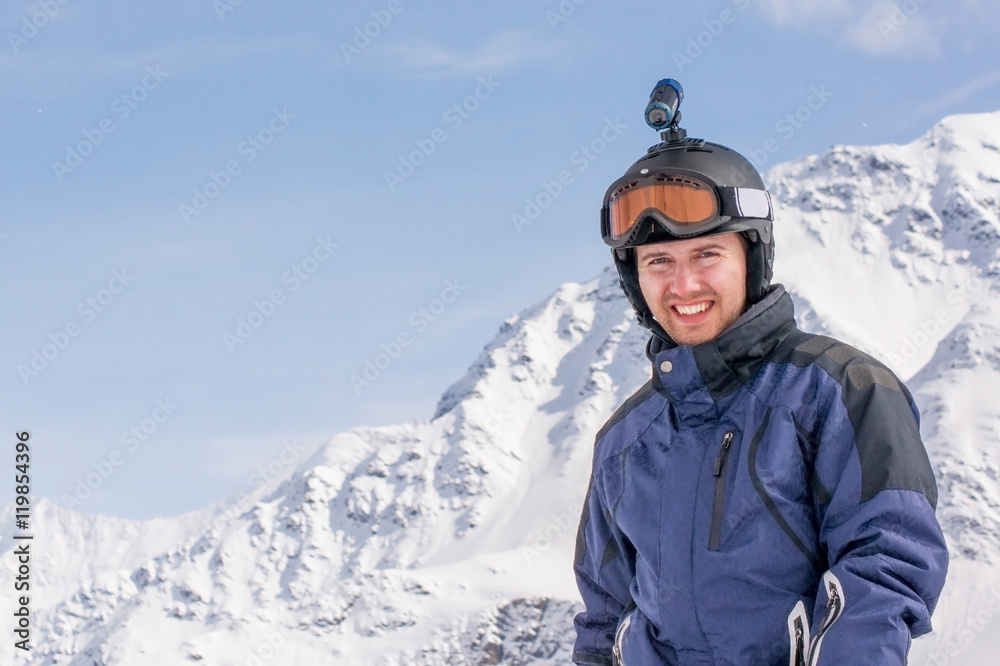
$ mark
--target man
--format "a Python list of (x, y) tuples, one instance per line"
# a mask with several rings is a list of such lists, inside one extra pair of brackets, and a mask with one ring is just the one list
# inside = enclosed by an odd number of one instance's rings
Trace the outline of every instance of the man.
[(576, 617), (577, 638), (573, 658), (576, 664), (665, 665), (904, 665), (911, 639), (926, 632), (948, 568), (945, 542), (934, 513), (937, 493), (911, 394), (882, 363), (836, 340), (797, 330), (791, 298), (781, 285), (771, 285), (773, 251), (771, 202), (759, 174), (745, 158), (721, 145), (688, 138), (675, 122), (664, 138), (608, 189), (602, 213), (602, 231), (640, 324), (650, 329), (651, 380), (627, 400), (597, 434), (591, 482), (578, 533), (575, 572), (586, 609)]

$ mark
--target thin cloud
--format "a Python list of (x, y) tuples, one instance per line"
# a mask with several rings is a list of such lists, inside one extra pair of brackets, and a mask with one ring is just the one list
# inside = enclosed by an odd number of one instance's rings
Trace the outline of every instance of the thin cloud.
[(956, 30), (960, 30), (967, 36), (971, 25), (988, 29), (1000, 19), (998, 8), (976, 0), (957, 0), (947, 5), (926, 0), (878, 0), (874, 3), (857, 0), (757, 0), (754, 4), (766, 20), (779, 27), (791, 27), (807, 30), (835, 30), (847, 45), (877, 56), (916, 57), (938, 57), (944, 40), (955, 37)]
[(854, 23), (844, 28), (844, 35), (848, 43), (868, 53), (875, 55), (929, 56), (936, 57), (940, 52), (941, 33), (945, 30), (941, 23), (932, 21), (926, 14), (920, 11), (920, 5), (916, 5), (916, 9), (907, 14), (897, 3), (888, 0), (881, 0), (862, 14)]
[(177, 44), (131, 51), (108, 51), (93, 49), (57, 49), (53, 48), (28, 50), (20, 54), (0, 53), (0, 83), (11, 86), (18, 81), (36, 81), (50, 80), (72, 81), (75, 86), (86, 89), (98, 81), (110, 81), (123, 77), (133, 77), (147, 66), (159, 64), (171, 74), (263, 54), (270, 54), (302, 48), (302, 39), (288, 37), (220, 42), (207, 41)]
[(779, 26), (804, 25), (816, 22), (827, 22), (831, 17), (842, 16), (850, 16), (854, 11), (852, 3), (847, 0), (758, 0), (756, 4), (761, 8), (764, 15), (773, 23)]
[(994, 87), (1000, 84), (1000, 69), (973, 80), (947, 93), (935, 95), (934, 101), (926, 103), (916, 108), (915, 116), (921, 117), (925, 116), (938, 117), (945, 114), (964, 102), (970, 97), (980, 92)]
[(526, 60), (535, 60), (548, 55), (549, 49), (530, 40), (525, 34), (515, 31), (505, 31), (494, 36), (484, 44), (468, 52), (430, 44), (396, 45), (388, 50), (388, 56), (397, 65), (418, 73), (435, 76), (458, 76), (472, 73), (497, 72), (510, 68)]

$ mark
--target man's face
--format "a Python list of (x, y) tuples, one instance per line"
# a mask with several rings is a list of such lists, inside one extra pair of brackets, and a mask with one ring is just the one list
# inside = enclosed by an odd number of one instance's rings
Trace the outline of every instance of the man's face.
[(746, 257), (741, 241), (736, 233), (644, 245), (636, 247), (639, 281), (642, 293), (654, 317), (675, 342), (684, 345), (695, 345), (714, 339), (740, 316), (743, 311), (746, 299)]

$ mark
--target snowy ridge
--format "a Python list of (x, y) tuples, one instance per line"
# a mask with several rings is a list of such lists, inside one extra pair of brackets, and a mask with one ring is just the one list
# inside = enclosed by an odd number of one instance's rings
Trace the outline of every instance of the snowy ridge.
[[(336, 436), (292, 473), (239, 504), (244, 510), (220, 520), (218, 512), (179, 519), (172, 538), (142, 557), (108, 556), (104, 575), (75, 586), (67, 579), (51, 602), (35, 609), (39, 638), (34, 649), (36, 663), (175, 663), (186, 660), (236, 664), (274, 648), (309, 663), (480, 663), (465, 650), (506, 659), (562, 656), (551, 663), (566, 663), (566, 629), (551, 629), (576, 613), (570, 554), (589, 469), (593, 435), (607, 414), (649, 375), (640, 360), (645, 337), (636, 327), (611, 269), (588, 284), (565, 284), (552, 298), (509, 319), (465, 377), (447, 392), (434, 420), (380, 428), (361, 428)], [(92, 525), (89, 538), (124, 550), (113, 519), (79, 517)], [(44, 514), (36, 517), (38, 540), (64, 528)]]
[[(995, 300), (991, 318), (985, 308), (977, 308), (940, 343), (932, 363), (914, 381), (922, 404), (923, 432), (935, 445), (932, 452), (941, 499), (938, 514), (951, 541), (952, 553), (962, 557), (1000, 564), (1000, 399), (1000, 350), (997, 346), (1000, 336), (996, 313), (1000, 311)], [(992, 400), (983, 401), (982, 396), (992, 396)]]
[(407, 653), (387, 662), (393, 666), (439, 666), (443, 664), (462, 666), (503, 663), (512, 666), (555, 666), (571, 663), (571, 645), (567, 638), (567, 628), (572, 626), (572, 619), (580, 610), (581, 606), (569, 602), (544, 599), (516, 599), (480, 615), (469, 622), (462, 618), (455, 621), (450, 629), (438, 635), (432, 643), (416, 653)]
[[(460, 380), (443, 394), (431, 420), (377, 428), (360, 428), (335, 436), (296, 469), (247, 495), (186, 516), (142, 523), (81, 515), (38, 501), (32, 527), (46, 554), (33, 563), (33, 664), (333, 664), (396, 666), (451, 664), (567, 664), (578, 601), (571, 566), (575, 530), (590, 471), (593, 435), (621, 402), (650, 376), (643, 350), (647, 335), (636, 324), (611, 267), (586, 284), (564, 284), (551, 297), (509, 318)], [(845, 147), (777, 166), (765, 175), (776, 205), (777, 280), (789, 287), (802, 328), (838, 337), (882, 359), (906, 380), (922, 411), (922, 431), (940, 483), (939, 512), (954, 559), (931, 636), (914, 642), (911, 664), (989, 663), (1000, 646), (1000, 580), (1000, 228), (1000, 113), (950, 117), (908, 146)], [(0, 581), (9, 585), (14, 557), (0, 555)], [(12, 509), (0, 513), (3, 536), (13, 533)], [(15, 663), (6, 649), (0, 664)]]
[[(977, 276), (993, 281), (998, 275), (1000, 187), (1000, 151), (995, 149), (1000, 112), (973, 116), (956, 116), (944, 120), (925, 136), (906, 146), (889, 145), (866, 148), (839, 146), (822, 155), (806, 157), (774, 168), (764, 176), (777, 203), (776, 218), (777, 255), (776, 276), (797, 293), (808, 294), (819, 317), (833, 327), (832, 333), (884, 360), (906, 379), (930, 361), (934, 345), (961, 320), (972, 301), (969, 286)], [(943, 306), (949, 314), (929, 340), (910, 346), (905, 345)], [(878, 296), (882, 293), (892, 293), (893, 303)]]

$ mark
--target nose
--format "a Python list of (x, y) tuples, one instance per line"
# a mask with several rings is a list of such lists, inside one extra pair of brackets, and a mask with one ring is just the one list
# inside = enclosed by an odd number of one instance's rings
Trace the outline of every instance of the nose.
[(679, 298), (684, 298), (701, 290), (700, 279), (697, 271), (689, 262), (677, 262), (674, 272), (674, 278), (673, 291)]

